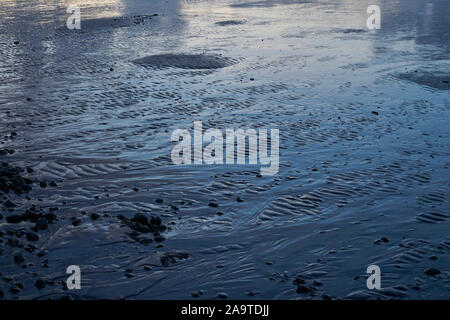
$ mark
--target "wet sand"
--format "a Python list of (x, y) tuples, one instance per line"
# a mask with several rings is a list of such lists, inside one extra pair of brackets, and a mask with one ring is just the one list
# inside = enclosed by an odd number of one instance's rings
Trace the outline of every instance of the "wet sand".
[[(361, 1), (151, 1), (84, 1), (80, 31), (65, 29), (66, 7), (74, 2), (0, 1), (0, 161), (4, 163), (0, 169), (0, 299), (101, 299), (211, 299), (227, 297), (234, 299), (449, 299), (450, 277), (449, 133), (450, 100), (448, 3), (439, 0)], [(280, 132), (280, 171), (272, 177), (260, 177), (258, 165), (173, 165), (170, 156), (172, 148), (171, 132), (182, 127), (190, 130), (197, 119), (203, 121), (203, 128), (278, 128)], [(382, 10), (382, 30), (370, 31), (366, 29), (367, 5), (378, 4)], [(366, 289), (366, 268), (374, 263), (382, 268), (381, 290)], [(79, 265), (82, 272), (82, 290), (66, 290), (68, 265)]]

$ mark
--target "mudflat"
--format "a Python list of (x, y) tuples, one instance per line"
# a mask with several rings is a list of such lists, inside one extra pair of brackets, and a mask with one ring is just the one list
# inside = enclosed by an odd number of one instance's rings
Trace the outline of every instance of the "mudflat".
[[(71, 30), (66, 27), (68, 1), (55, 2), (2, 0), (0, 10), (0, 299), (217, 299), (449, 299), (450, 263), (449, 136), (450, 132), (449, 49), (448, 1), (430, 0), (378, 1), (382, 11), (381, 30), (366, 29), (368, 1), (283, 1), (145, 1), (129, 0), (81, 1), (81, 30)], [(279, 171), (274, 176), (260, 176), (260, 166), (245, 164), (221, 165), (173, 165), (171, 133), (179, 128), (192, 130), (194, 121), (203, 121), (203, 130), (232, 128), (279, 129)], [(382, 271), (380, 291), (366, 288), (367, 266), (378, 265)], [(66, 290), (67, 266), (81, 267), (81, 290)]]

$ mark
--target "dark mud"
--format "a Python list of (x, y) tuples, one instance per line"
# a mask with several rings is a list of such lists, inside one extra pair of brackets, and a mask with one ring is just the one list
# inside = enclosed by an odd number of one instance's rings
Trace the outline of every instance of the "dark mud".
[(240, 25), (245, 24), (245, 21), (235, 20), (226, 20), (224, 21), (220, 21), (216, 22), (216, 25), (221, 26), (229, 26)]
[(233, 64), (232, 60), (216, 56), (212, 56), (195, 54), (164, 54), (158, 55), (149, 56), (142, 58), (134, 60), (135, 63), (154, 68), (164, 68), (171, 67), (185, 69), (216, 69), (223, 68), (229, 66)]
[(447, 74), (443, 74), (439, 75), (440, 74), (430, 73), (416, 70), (413, 72), (399, 75), (400, 79), (411, 81), (423, 86), (425, 86), (441, 90), (450, 90), (450, 78)]

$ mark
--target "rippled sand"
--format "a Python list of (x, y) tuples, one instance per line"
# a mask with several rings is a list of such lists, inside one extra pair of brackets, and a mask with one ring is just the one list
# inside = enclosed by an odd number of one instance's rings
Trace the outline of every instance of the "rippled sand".
[[(65, 28), (66, 8), (75, 1), (0, 1), (0, 104), (1, 161), (30, 170), (22, 175), (36, 181), (31, 192), (18, 195), (12, 191), (2, 196), (0, 228), (0, 290), (6, 298), (83, 298), (185, 299), (202, 289), (200, 298), (216, 298), (221, 291), (231, 299), (313, 299), (340, 298), (449, 299), (450, 271), (449, 149), (450, 77), (449, 7), (445, 0), (351, 1), (333, 1), (173, 1), (84, 1), (80, 31)], [(273, 177), (259, 177), (259, 165), (211, 165), (173, 166), (171, 132), (182, 127), (191, 130), (195, 120), (203, 120), (203, 128), (278, 128), (280, 132), (280, 171)], [(34, 222), (7, 223), (7, 217), (26, 212), (33, 204), (41, 214), (55, 213), (56, 221), (38, 232), (37, 242), (26, 236)], [(167, 229), (159, 235), (138, 232), (132, 218), (138, 213), (160, 218)], [(73, 264), (82, 267), (82, 290), (65, 290), (66, 267)], [(367, 5), (378, 4), (382, 9), (382, 30), (366, 30)], [(366, 289), (366, 268), (375, 263), (382, 269), (381, 291)], [(297, 276), (305, 280), (309, 292), (297, 293)], [(439, 269), (440, 275), (425, 274), (427, 268)], [(20, 282), (23, 286), (17, 294), (9, 291)], [(45, 287), (39, 290), (34, 283), (44, 279)], [(22, 254), (24, 262), (13, 261), (16, 254)]]

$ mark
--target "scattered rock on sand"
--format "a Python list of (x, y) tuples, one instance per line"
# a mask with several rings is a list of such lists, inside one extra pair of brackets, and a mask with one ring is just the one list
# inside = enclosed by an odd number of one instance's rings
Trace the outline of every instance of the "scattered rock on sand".
[(22, 176), (23, 168), (17, 167), (12, 166), (5, 162), (0, 163), (0, 191), (7, 194), (12, 191), (19, 195), (28, 192), (32, 189), (30, 185), (32, 181)]

